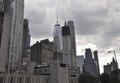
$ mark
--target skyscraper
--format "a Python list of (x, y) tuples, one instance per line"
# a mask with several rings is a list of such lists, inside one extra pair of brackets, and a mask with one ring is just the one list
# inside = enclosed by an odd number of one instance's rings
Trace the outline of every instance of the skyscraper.
[(74, 28), (73, 21), (69, 21), (67, 25), (65, 21), (65, 25), (62, 27), (62, 31), (63, 45), (63, 63), (69, 64), (70, 67), (76, 67), (76, 48), (75, 37), (75, 33)]
[(81, 56), (76, 56), (76, 66), (79, 67), (80, 71), (81, 74), (82, 72), (83, 65), (84, 59), (84, 55), (79, 55)]
[(5, 6), (4, 21), (2, 33), (4, 34), (2, 34), (1, 49), (2, 49), (1, 56), (4, 55), (6, 58), (6, 66), (8, 69), (9, 70), (12, 72), (14, 72), (20, 69), (19, 66), (21, 60), (22, 48), (22, 41), (23, 27), (23, 23), (24, 7), (24, 0), (6, 0), (5, 2)]
[(26, 57), (27, 55), (27, 49), (30, 48), (30, 37), (28, 25), (29, 25), (28, 22), (28, 20), (26, 19), (24, 19), (23, 30), (23, 38), (22, 51), (22, 57)]
[(62, 29), (60, 25), (58, 23), (57, 21), (57, 23), (54, 27), (54, 44), (56, 49), (54, 55), (54, 60), (58, 60), (58, 61), (62, 62)]
[(54, 43), (57, 49), (57, 51), (60, 51), (62, 48), (62, 29), (60, 25), (58, 24), (56, 24), (54, 28)]
[(4, 2), (1, 0), (0, 3), (0, 46), (1, 46), (2, 34), (3, 27), (4, 19), (4, 6), (3, 8), (4, 4), (3, 6)]
[(90, 48), (89, 48), (85, 50), (86, 52), (85, 53), (85, 57), (83, 67), (83, 73), (86, 73), (92, 75), (90, 76), (98, 77), (98, 69), (97, 65), (94, 60), (92, 56), (92, 53)]
[(64, 63), (70, 66), (71, 67), (72, 66), (72, 62), (70, 61), (72, 61), (71, 52), (71, 43), (70, 34), (70, 30), (68, 26), (66, 25), (66, 21), (65, 24), (62, 28), (62, 32), (63, 44), (63, 63)]
[(2, 46), (3, 42), (2, 44), (2, 37), (3, 39), (2, 35), (3, 37), (3, 33), (4, 19), (4, 12), (5, 14), (4, 9), (4, 4), (3, 6), (4, 2), (5, 1), (1, 0), (0, 3), (0, 72), (4, 72), (5, 70), (5, 57), (2, 53), (4, 50)]
[(75, 32), (74, 23), (73, 21), (68, 21), (68, 25), (70, 29), (70, 33), (71, 43), (71, 53), (73, 65), (75, 68), (76, 64), (76, 41), (74, 40), (76, 40), (75, 36)]
[(100, 77), (100, 71), (99, 64), (98, 51), (96, 50), (92, 53), (94, 53), (94, 58), (96, 62), (98, 70), (98, 73)]

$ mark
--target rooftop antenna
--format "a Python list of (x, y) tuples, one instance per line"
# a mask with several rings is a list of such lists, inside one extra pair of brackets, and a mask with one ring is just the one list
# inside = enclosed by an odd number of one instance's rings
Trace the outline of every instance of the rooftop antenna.
[(58, 10), (57, 12), (57, 25), (58, 23)]
[(66, 26), (67, 25), (66, 20), (64, 26)]

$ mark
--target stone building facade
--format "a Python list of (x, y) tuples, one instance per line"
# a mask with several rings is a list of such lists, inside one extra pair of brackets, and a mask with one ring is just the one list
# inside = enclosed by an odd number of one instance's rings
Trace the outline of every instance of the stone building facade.
[(36, 42), (35, 44), (31, 46), (31, 58), (30, 56), (31, 61), (33, 61), (37, 63), (37, 65), (41, 65), (43, 63), (48, 63), (52, 61), (53, 61), (54, 53), (55, 48), (53, 42), (51, 42), (47, 39), (43, 40), (39, 41), (41, 42)]

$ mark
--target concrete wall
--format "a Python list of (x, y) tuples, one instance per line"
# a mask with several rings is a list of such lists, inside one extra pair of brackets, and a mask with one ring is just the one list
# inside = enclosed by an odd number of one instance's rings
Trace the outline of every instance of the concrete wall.
[(60, 66), (60, 63), (58, 62), (54, 62), (50, 63), (50, 70), (49, 83), (69, 83), (68, 71), (68, 67), (67, 66), (65, 67)]

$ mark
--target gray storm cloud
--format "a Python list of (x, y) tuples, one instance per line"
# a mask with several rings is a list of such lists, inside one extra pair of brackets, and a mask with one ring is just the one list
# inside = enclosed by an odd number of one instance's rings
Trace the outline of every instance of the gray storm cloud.
[[(47, 1), (42, 0), (38, 0), (35, 2), (32, 0), (26, 0), (25, 6), (26, 5), (25, 13), (25, 17), (27, 17), (30, 21), (30, 28), (31, 34), (33, 39), (39, 39), (45, 37), (52, 37), (53, 32), (53, 28), (55, 24), (56, 20), (56, 11), (58, 8), (59, 14), (59, 19), (60, 23), (65, 23), (63, 22), (66, 20), (73, 20), (75, 24), (76, 34), (76, 36), (86, 37), (86, 38), (89, 37), (89, 40), (94, 41), (92, 40), (97, 39), (92, 43), (98, 46), (98, 48), (108, 49), (109, 48), (113, 46), (111, 45), (115, 45), (118, 44), (120, 37), (119, 39), (120, 31), (120, 25), (119, 23), (120, 19), (117, 18), (120, 18), (119, 14), (119, 11), (116, 11), (120, 6), (118, 6), (117, 1), (110, 0), (111, 2), (106, 2), (106, 0), (103, 1), (99, 0), (93, 0), (93, 2), (88, 0), (80, 0), (82, 1), (74, 0), (45, 0)], [(113, 40), (116, 40), (116, 42), (113, 42)], [(113, 2), (115, 2), (112, 4), (110, 3)], [(83, 40), (81, 39), (76, 39), (79, 40)], [(116, 47), (118, 46), (114, 46), (112, 47)], [(82, 41), (85, 42), (87, 41)], [(60, 24), (62, 25), (64, 24)], [(118, 49), (117, 47), (116, 49)], [(119, 22), (116, 22), (117, 21)]]

